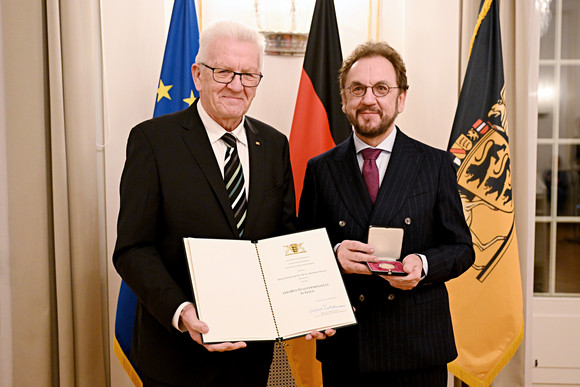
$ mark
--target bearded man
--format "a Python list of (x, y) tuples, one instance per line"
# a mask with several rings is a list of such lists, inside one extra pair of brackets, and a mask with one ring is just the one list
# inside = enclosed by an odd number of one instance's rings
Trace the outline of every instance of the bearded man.
[[(355, 308), (358, 325), (339, 329), (334, 336), (317, 343), (317, 358), (321, 361), (324, 386), (447, 386), (447, 364), (457, 356), (445, 282), (460, 275), (470, 267), (475, 258), (470, 232), (464, 217), (451, 158), (446, 153), (408, 137), (394, 124), (398, 114), (403, 112), (408, 89), (405, 65), (399, 54), (385, 42), (368, 42), (357, 47), (344, 62), (339, 74), (343, 110), (355, 130), (342, 144), (308, 161), (299, 209), (299, 224), (304, 229), (325, 227), (333, 244), (351, 302)], [(367, 239), (369, 228), (375, 226), (404, 229), (400, 259), (404, 275), (372, 274), (367, 264), (380, 261)]]

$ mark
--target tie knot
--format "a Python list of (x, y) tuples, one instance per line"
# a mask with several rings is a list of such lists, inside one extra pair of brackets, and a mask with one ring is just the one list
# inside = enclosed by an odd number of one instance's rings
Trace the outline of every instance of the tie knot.
[(361, 151), (363, 159), (366, 160), (376, 160), (380, 153), (381, 153), (381, 149), (366, 148)]
[(236, 140), (235, 136), (230, 133), (225, 133), (221, 138), (226, 144), (227, 146), (231, 148), (235, 148), (236, 146)]

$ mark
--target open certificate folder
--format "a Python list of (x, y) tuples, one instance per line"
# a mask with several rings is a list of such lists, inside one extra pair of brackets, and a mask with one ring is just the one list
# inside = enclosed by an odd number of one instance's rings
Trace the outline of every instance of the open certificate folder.
[(314, 330), (318, 331), (356, 324), (356, 320), (327, 234), (324, 228), (261, 240), (257, 242), (238, 240), (184, 238), (194, 295), (199, 319), (208, 324), (210, 331), (202, 336), (204, 343), (286, 339), (305, 335)]

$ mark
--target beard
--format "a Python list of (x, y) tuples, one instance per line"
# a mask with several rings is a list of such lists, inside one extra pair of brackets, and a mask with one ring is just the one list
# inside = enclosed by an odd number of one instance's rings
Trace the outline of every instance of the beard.
[[(386, 115), (383, 111), (376, 108), (362, 108), (358, 109), (353, 113), (351, 112), (345, 113), (349, 121), (353, 126), (355, 131), (359, 136), (367, 138), (375, 138), (380, 136), (387, 132), (388, 129), (391, 128), (398, 114), (398, 101), (395, 107), (395, 111), (392, 116)], [(378, 113), (381, 120), (377, 126), (369, 122), (359, 122), (358, 117), (359, 113), (363, 111), (373, 111)]]

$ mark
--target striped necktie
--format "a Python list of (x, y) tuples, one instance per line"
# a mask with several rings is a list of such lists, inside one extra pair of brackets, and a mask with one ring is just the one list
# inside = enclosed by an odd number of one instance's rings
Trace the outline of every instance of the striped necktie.
[(227, 146), (225, 157), (224, 180), (226, 188), (234, 214), (237, 229), (239, 237), (243, 236), (247, 209), (247, 203), (244, 184), (244, 177), (242, 167), (237, 150), (236, 139), (231, 133), (226, 133), (221, 137)]

